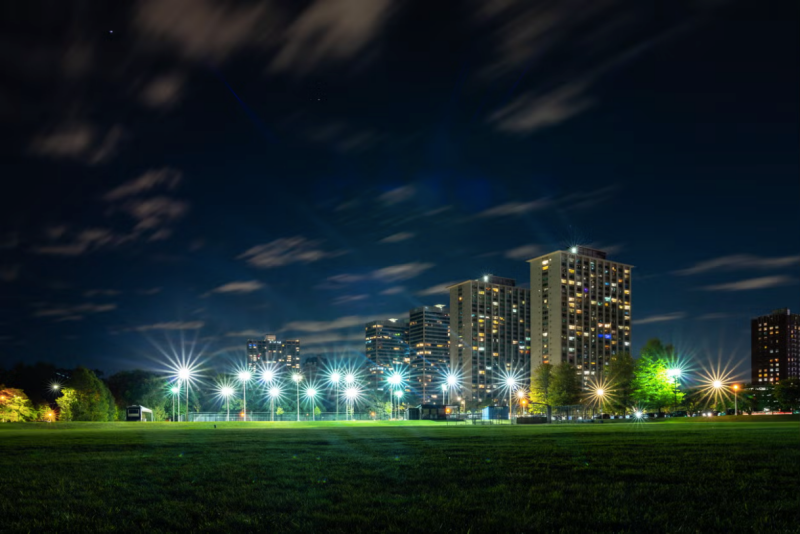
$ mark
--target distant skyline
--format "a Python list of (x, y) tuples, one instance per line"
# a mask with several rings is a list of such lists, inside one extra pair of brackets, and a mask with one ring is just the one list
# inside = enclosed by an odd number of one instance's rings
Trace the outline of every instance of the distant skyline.
[(0, 6), (0, 24), (5, 40), (0, 64), (11, 81), (0, 87), (5, 192), (0, 197), (0, 366), (39, 361), (104, 369), (159, 368), (163, 350), (191, 340), (212, 365), (246, 362), (245, 339), (270, 333), (301, 340), (302, 354), (363, 354), (365, 322), (401, 316), (416, 306), (449, 303), (446, 286), (490, 273), (530, 284), (528, 259), (579, 244), (607, 250), (609, 259), (633, 265), (633, 353), (655, 336), (700, 361), (732, 361), (741, 377), (750, 376), (750, 319), (782, 307), (800, 311), (800, 248), (794, 235), (800, 224), (799, 55), (796, 26), (799, 6), (791, 3), (675, 2), (660, 14), (644, 4), (601, 6), (576, 13), (565, 5), (491, 2), (468, 5), (373, 2), (367, 10), (342, 0), (318, 1), (306, 5), (234, 4), (218, 9), (204, 2), (144, 2), (80, 12), (68, 4)]

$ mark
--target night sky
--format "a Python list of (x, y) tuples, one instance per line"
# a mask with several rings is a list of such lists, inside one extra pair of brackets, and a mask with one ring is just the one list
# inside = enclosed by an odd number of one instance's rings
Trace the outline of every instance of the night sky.
[(800, 87), (797, 2), (402, 2), (343, 0), (264, 3), (154, 0), (133, 3), (13, 2), (0, 6), (0, 42), (3, 193), (0, 197), (0, 365), (43, 360), (67, 367), (81, 364), (106, 370), (161, 367), (161, 350), (179, 351), (182, 339), (213, 366), (242, 361), (246, 336), (300, 337), (304, 354), (363, 352), (363, 322), (375, 318), (397, 317), (416, 305), (448, 303), (444, 285), (492, 273), (529, 283), (527, 259), (577, 243), (605, 249), (611, 259), (633, 264), (633, 349), (655, 336), (674, 343), (685, 356), (737, 363), (741, 376), (749, 374), (749, 318), (782, 307), (800, 308), (798, 216), (798, 98)]

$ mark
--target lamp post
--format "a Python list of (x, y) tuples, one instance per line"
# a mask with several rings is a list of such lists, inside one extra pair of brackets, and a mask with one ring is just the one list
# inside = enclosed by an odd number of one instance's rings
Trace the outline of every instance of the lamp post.
[(397, 419), (401, 418), (400, 417), (400, 403), (403, 396), (403, 394), (402, 390), (398, 390), (394, 393), (397, 399)]
[(345, 396), (348, 402), (347, 410), (349, 419), (352, 420), (353, 416), (354, 408), (354, 402), (358, 396), (358, 388), (351, 386), (345, 389)]
[(247, 419), (246, 394), (246, 387), (248, 382), (252, 379), (252, 375), (250, 371), (242, 371), (238, 373), (238, 377), (239, 381), (243, 383), (243, 419), (246, 423)]
[(735, 404), (735, 411), (734, 415), (738, 415), (738, 392), (739, 386), (734, 384), (733, 388), (734, 392)]
[(175, 419), (175, 400), (180, 390), (179, 387), (173, 386), (170, 390), (172, 394), (172, 420), (174, 423)]
[(603, 409), (604, 393), (605, 393), (604, 389), (600, 388), (596, 390), (596, 395), (597, 395), (599, 399), (600, 409), (600, 421), (602, 424), (603, 420)]
[(678, 384), (678, 380), (681, 376), (681, 369), (677, 368), (667, 369), (667, 376), (673, 379), (674, 401), (674, 406), (673, 411), (677, 411), (677, 400)]
[(220, 394), (225, 397), (226, 401), (226, 421), (230, 422), (229, 421), (230, 414), (229, 401), (230, 396), (234, 393), (233, 389), (229, 386), (223, 386), (220, 390)]
[(712, 382), (712, 386), (716, 389), (717, 393), (717, 396), (714, 397), (717, 398), (719, 394), (719, 392), (723, 385), (721, 381), (719, 380), (715, 380)]
[[(186, 386), (186, 402), (187, 418), (187, 422), (189, 422), (189, 381), (191, 377), (191, 371), (186, 367), (179, 369), (178, 374), (179, 380), (185, 382)], [(178, 414), (180, 417), (180, 408), (178, 402)]]
[(509, 420), (513, 419), (512, 418), (512, 393), (516, 385), (516, 380), (512, 375), (506, 378), (505, 382), (508, 389), (508, 396), (509, 416)]
[(300, 420), (300, 414), (299, 391), (299, 384), (302, 379), (302, 375), (298, 373), (294, 373), (292, 376), (292, 380), (296, 383), (296, 393), (297, 415), (297, 422), (301, 421)]
[(311, 411), (312, 417), (312, 421), (315, 421), (315, 398), (317, 394), (317, 390), (315, 388), (311, 387), (306, 390), (306, 396), (311, 399), (312, 403), (312, 407)]
[(392, 403), (392, 418), (394, 418), (394, 389), (400, 386), (402, 382), (402, 375), (395, 371), (392, 375), (389, 376), (387, 380), (392, 387), (390, 390), (390, 400)]
[(447, 384), (442, 384), (442, 399), (443, 405), (447, 406), (447, 399), (446, 395), (447, 391)]
[(519, 416), (525, 415), (521, 412), (523, 412), (523, 404), (525, 396), (525, 392), (521, 389), (517, 391), (518, 403), (520, 411)]
[(447, 393), (448, 401), (449, 401), (450, 394), (451, 390), (457, 386), (458, 382), (458, 380), (456, 376), (452, 374), (449, 374), (446, 378)]
[(336, 392), (336, 421), (340, 420), (339, 419), (339, 396), (340, 394), (339, 389), (341, 378), (341, 374), (337, 371), (333, 371), (330, 376), (330, 382), (335, 384)]
[(274, 422), (274, 417), (275, 413), (274, 404), (275, 399), (279, 397), (281, 393), (281, 389), (277, 386), (273, 386), (269, 391), (271, 416), (271, 421)]

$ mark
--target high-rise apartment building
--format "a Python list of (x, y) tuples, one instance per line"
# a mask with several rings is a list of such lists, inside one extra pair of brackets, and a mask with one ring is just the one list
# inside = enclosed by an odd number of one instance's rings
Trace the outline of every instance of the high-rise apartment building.
[(774, 384), (781, 380), (789, 378), (800, 378), (800, 314), (791, 314), (789, 309), (780, 309), (774, 311), (769, 315), (757, 317), (751, 320), (751, 364), (752, 384)]
[(515, 280), (486, 274), (481, 279), (467, 281), (450, 286), (450, 306), (451, 318), (450, 358), (452, 371), (459, 376), (462, 386), (461, 395), (465, 400), (480, 401), (495, 399), (502, 400), (506, 398), (505, 379), (510, 375), (514, 376), (520, 384), (527, 384), (530, 380), (530, 291), (516, 286)]
[(605, 252), (585, 247), (577, 246), (564, 251), (558, 251), (530, 260), (531, 278), (531, 342), (532, 364), (534, 368), (543, 363), (557, 364), (567, 362), (575, 366), (581, 375), (585, 386), (598, 376), (614, 355), (631, 350), (631, 265), (608, 260)]
[(450, 330), (450, 319), (448, 307), (442, 305), (423, 306), (412, 309), (409, 313), (408, 334), (408, 341), (411, 353), (411, 382), (415, 392), (420, 396), (422, 404), (441, 403), (442, 398), (441, 385), (445, 379), (450, 362), (449, 340)]
[(278, 341), (275, 335), (266, 335), (263, 340), (247, 339), (247, 359), (249, 367), (254, 371), (264, 365), (269, 365), (274, 367), (278, 370), (297, 370), (300, 366), (300, 339)]
[(411, 358), (408, 340), (408, 322), (400, 319), (388, 319), (383, 321), (373, 321), (365, 324), (365, 353), (369, 363), (370, 387), (373, 393), (385, 391), (385, 381), (391, 369), (402, 369), (407, 370), (411, 362)]

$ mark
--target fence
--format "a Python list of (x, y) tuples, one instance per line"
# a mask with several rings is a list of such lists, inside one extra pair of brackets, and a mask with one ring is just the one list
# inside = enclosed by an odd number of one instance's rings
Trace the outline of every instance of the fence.
[[(300, 412), (299, 422), (322, 421), (366, 421), (391, 420), (387, 414), (373, 414), (369, 412), (363, 412), (347, 414), (343, 410), (337, 417), (337, 412), (324, 412), (314, 416), (309, 412)], [(240, 413), (231, 413), (229, 417), (226, 413), (201, 413), (188, 413), (190, 422), (245, 422), (245, 417)], [(246, 415), (246, 422), (267, 422), (271, 421), (280, 422), (297, 422), (298, 416), (296, 412), (285, 412), (281, 414), (275, 414), (273, 420), (271, 412), (251, 412)], [(185, 415), (180, 419), (185, 421)]]

